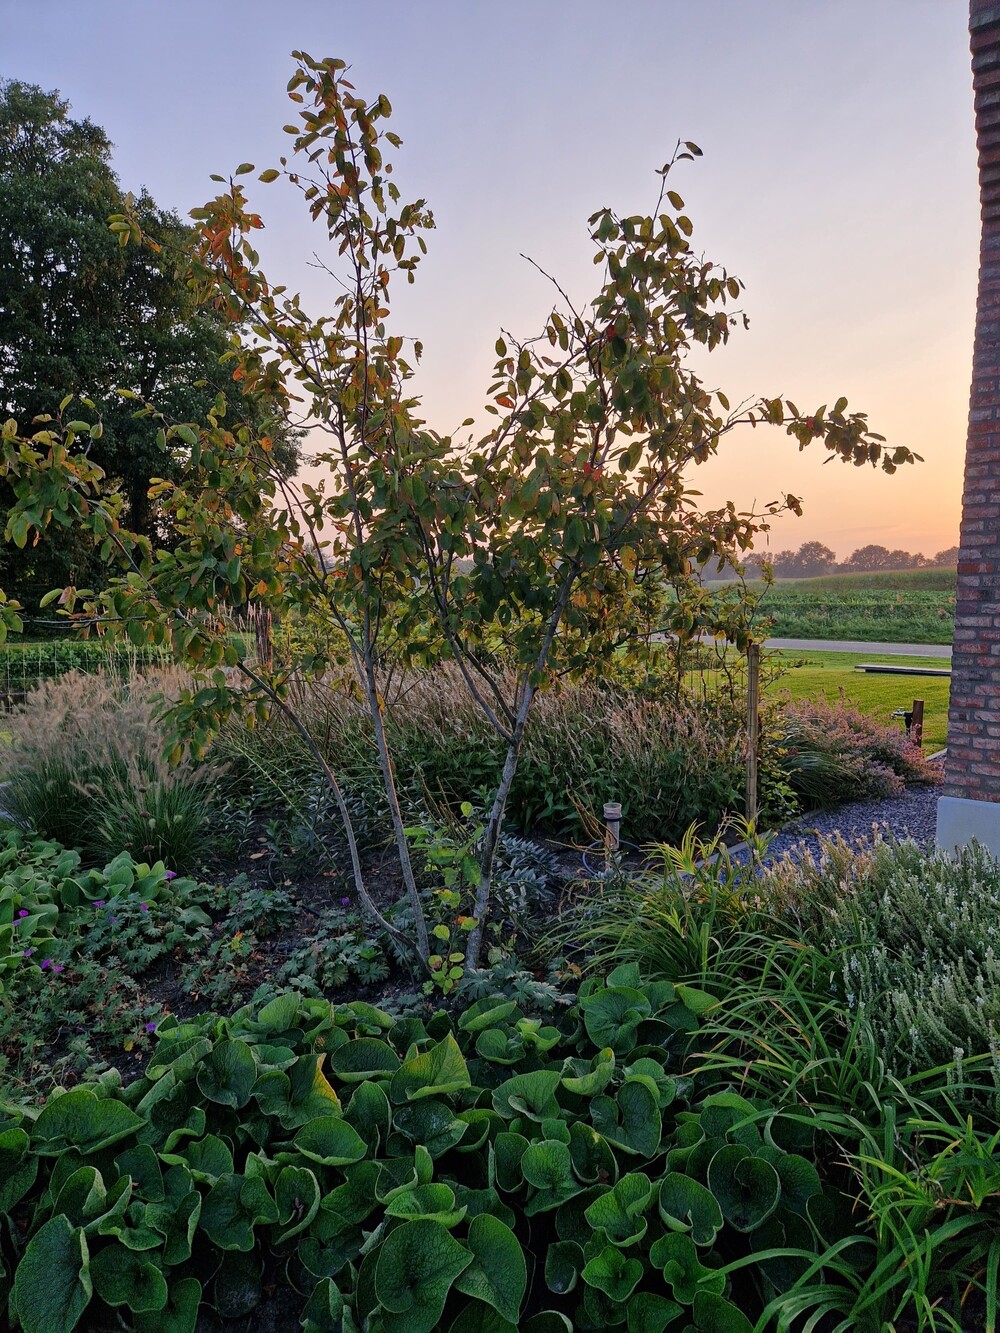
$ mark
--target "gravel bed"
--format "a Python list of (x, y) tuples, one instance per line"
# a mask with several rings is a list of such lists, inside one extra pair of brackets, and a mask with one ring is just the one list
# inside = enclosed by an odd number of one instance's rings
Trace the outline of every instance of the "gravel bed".
[[(940, 791), (938, 786), (909, 787), (901, 796), (874, 801), (855, 802), (824, 811), (817, 811), (801, 817), (781, 830), (770, 842), (766, 859), (775, 860), (788, 853), (795, 855), (805, 851), (816, 852), (820, 838), (841, 834), (847, 842), (862, 843), (870, 842), (875, 831), (898, 838), (912, 838), (922, 844), (932, 843), (935, 838), (937, 807)], [(737, 859), (746, 859), (738, 852)]]

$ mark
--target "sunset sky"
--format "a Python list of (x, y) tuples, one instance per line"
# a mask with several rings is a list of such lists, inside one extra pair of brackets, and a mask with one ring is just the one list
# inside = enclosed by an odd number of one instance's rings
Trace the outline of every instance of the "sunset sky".
[[(708, 500), (750, 504), (789, 490), (804, 498), (805, 517), (783, 519), (771, 536), (774, 547), (820, 539), (842, 556), (869, 541), (931, 553), (957, 543), (977, 268), (978, 201), (965, 0), (505, 0), (502, 5), (463, 0), (287, 0), (198, 0), (0, 0), (0, 75), (55, 88), (110, 133), (121, 183), (184, 213), (215, 191), (207, 177), (249, 159), (263, 170), (285, 150), (291, 49), (346, 58), (360, 93), (389, 95), (404, 143), (395, 160), (403, 195), (425, 194), (438, 222), (416, 285), (396, 301), (397, 330), (422, 337), (427, 351), (417, 382), (430, 423), (444, 432), (480, 412), (499, 326), (531, 335), (546, 317), (550, 291), (520, 253), (529, 254), (583, 300), (596, 286), (585, 218), (604, 204), (631, 214), (653, 207), (659, 168), (679, 137), (697, 141), (705, 155), (670, 177), (695, 225), (694, 245), (744, 279), (751, 328), (704, 364), (705, 378), (736, 400), (755, 393), (784, 394), (810, 409), (844, 394), (878, 432), (923, 454), (926, 463), (890, 478), (800, 454), (782, 433), (746, 433), (696, 477)], [(273, 279), (299, 288), (317, 312), (331, 302), (330, 284), (307, 265), (318, 240), (292, 191), (257, 185), (251, 196), (268, 224), (261, 251)]]

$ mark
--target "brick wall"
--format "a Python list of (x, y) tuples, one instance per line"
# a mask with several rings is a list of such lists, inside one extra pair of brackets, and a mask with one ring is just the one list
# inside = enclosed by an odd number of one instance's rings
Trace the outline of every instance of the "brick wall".
[(1000, 802), (1000, 4), (995, 0), (970, 0), (970, 25), (982, 216), (982, 236), (961, 529), (945, 791), (948, 795)]

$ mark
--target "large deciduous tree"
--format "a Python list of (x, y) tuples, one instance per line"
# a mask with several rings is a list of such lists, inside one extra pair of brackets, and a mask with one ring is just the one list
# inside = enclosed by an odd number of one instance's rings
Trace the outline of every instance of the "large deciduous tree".
[[(91, 121), (74, 119), (61, 96), (18, 81), (0, 83), (0, 412), (27, 430), (37, 415), (54, 413), (65, 394), (88, 395), (102, 418), (103, 433), (92, 444), (92, 457), (121, 486), (129, 528), (154, 539), (155, 516), (147, 498), (151, 479), (172, 470), (149, 420), (134, 417), (134, 404), (117, 395), (119, 388), (156, 403), (175, 421), (202, 417), (231, 375), (219, 362), (229, 345), (229, 332), (213, 311), (199, 307), (183, 280), (193, 229), (142, 193), (129, 203), (156, 247), (123, 248), (108, 228), (108, 218), (125, 208), (125, 198), (111, 164), (111, 144), (104, 130)], [(2, 574), (8, 591), (30, 600), (58, 582), (92, 582), (101, 576), (92, 547), (78, 531), (63, 530), (23, 549), (3, 552)], [(257, 403), (254, 422), (261, 427), (265, 412)], [(251, 401), (230, 393), (234, 404), (245, 408)], [(294, 466), (294, 448), (285, 457), (286, 468)]]
[[(536, 693), (608, 664), (667, 581), (679, 589), (707, 560), (737, 561), (770, 515), (800, 502), (785, 496), (758, 513), (702, 508), (688, 478), (740, 426), (780, 425), (804, 448), (816, 440), (845, 461), (879, 463), (888, 471), (914, 458), (906, 448), (888, 449), (844, 400), (806, 416), (784, 399), (763, 399), (735, 410), (692, 371), (688, 355), (694, 345), (717, 348), (741, 322), (739, 281), (695, 251), (683, 201), (667, 182), (677, 163), (699, 151), (687, 143), (661, 168), (654, 211), (625, 217), (603, 207), (589, 219), (600, 281), (590, 302), (577, 301), (552, 282), (553, 305), (537, 336), (500, 336), (485, 412), (493, 419), (481, 438), (455, 441), (423, 423), (410, 381), (421, 346), (391, 330), (389, 297), (399, 275), (412, 282), (432, 219), (424, 200), (402, 203), (385, 153), (400, 142), (386, 127), (388, 99), (365, 100), (347, 82), (343, 61), (300, 55), (288, 91), (301, 116), (288, 158), (259, 175), (265, 184), (283, 177), (329, 237), (336, 294), (330, 313), (316, 315), (263, 272), (253, 242), (263, 220), (250, 206), (244, 184), (255, 168), (245, 162), (216, 197), (194, 214), (200, 233), (188, 280), (204, 306), (256, 335), (234, 349), (234, 365), (244, 391), (295, 400), (322, 441), (323, 484), (293, 486), (273, 467), (269, 441), (224, 415), (222, 401), (202, 422), (161, 422), (164, 444), (186, 449), (184, 470), (157, 489), (155, 504), (179, 536), (172, 550), (155, 555), (93, 497), (99, 481), (79, 447), (87, 432), (68, 420), (27, 439), (8, 429), (3, 464), (17, 479), (19, 502), (8, 529), (19, 539), (70, 512), (128, 561), (128, 574), (84, 612), (142, 639), (169, 643), (203, 675), (179, 713), (196, 744), (204, 743), (227, 708), (286, 709), (323, 768), (346, 822), (358, 895), (367, 911), (436, 973), (440, 968), (411, 864), (385, 721), (387, 664), (449, 658), (506, 748), (501, 781), (484, 815), (467, 917), (469, 965), (478, 965), (490, 910), (492, 862)], [(337, 776), (289, 703), (290, 676), (330, 665), (315, 641), (297, 661), (256, 662), (228, 632), (227, 607), (247, 601), (275, 611), (318, 615), (338, 629), (357, 688), (367, 704), (414, 925), (410, 934), (386, 918), (371, 895)], [(112, 225), (124, 239), (142, 239), (142, 217), (128, 208)], [(699, 630), (698, 611), (678, 597), (675, 628), (681, 635)], [(736, 639), (748, 631), (736, 615), (728, 628)], [(227, 666), (237, 668), (244, 688), (234, 690)]]

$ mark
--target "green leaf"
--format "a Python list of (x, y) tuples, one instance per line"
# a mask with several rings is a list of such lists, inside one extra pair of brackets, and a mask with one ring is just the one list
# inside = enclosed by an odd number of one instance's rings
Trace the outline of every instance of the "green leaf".
[(577, 1181), (572, 1172), (570, 1149), (565, 1143), (557, 1140), (542, 1140), (529, 1144), (521, 1159), (520, 1166), (524, 1179), (534, 1188), (525, 1210), (528, 1217), (557, 1207), (582, 1191), (582, 1185)]
[(468, 1068), (453, 1034), (449, 1032), (442, 1040), (428, 1050), (408, 1057), (393, 1077), (390, 1084), (390, 1099), (397, 1103), (433, 1096), (444, 1095), (472, 1087)]
[(503, 1317), (516, 1326), (527, 1285), (527, 1266), (521, 1247), (511, 1229), (494, 1217), (485, 1214), (472, 1218), (466, 1243), (473, 1253), (473, 1261), (456, 1279), (455, 1285), (458, 1290), (491, 1306)]
[(35, 1181), (39, 1167), (39, 1157), (29, 1149), (29, 1139), (27, 1134), (20, 1126), (0, 1132), (0, 1214), (10, 1213), (18, 1202), (28, 1193)]
[(347, 1043), (334, 1052), (331, 1061), (332, 1071), (343, 1081), (349, 1083), (388, 1078), (398, 1071), (401, 1065), (399, 1057), (385, 1041), (373, 1038), (358, 1038)]
[(93, 1294), (87, 1243), (82, 1229), (73, 1227), (65, 1217), (59, 1215), (46, 1222), (30, 1240), (17, 1267), (13, 1289), (13, 1302), (25, 1333), (68, 1333), (76, 1327)]
[(550, 1291), (558, 1295), (566, 1295), (574, 1289), (584, 1266), (584, 1255), (581, 1246), (572, 1241), (561, 1240), (549, 1244), (546, 1251), (545, 1266), (544, 1271), (546, 1284)]
[(220, 1249), (247, 1252), (254, 1248), (254, 1227), (258, 1225), (274, 1225), (278, 1220), (278, 1207), (268, 1192), (263, 1179), (258, 1176), (232, 1174), (220, 1178), (204, 1198), (201, 1213), (200, 1227)]
[(648, 1158), (655, 1156), (661, 1136), (661, 1117), (657, 1099), (643, 1081), (630, 1079), (619, 1089), (615, 1099), (605, 1096), (595, 1098), (591, 1105), (591, 1119), (595, 1128), (612, 1144), (628, 1152)]
[(311, 1120), (299, 1130), (292, 1141), (294, 1148), (305, 1157), (322, 1165), (331, 1166), (345, 1166), (361, 1160), (368, 1152), (365, 1142), (353, 1127), (340, 1116), (322, 1116)]
[(275, 1182), (275, 1199), (278, 1211), (278, 1222), (282, 1228), (275, 1243), (280, 1244), (309, 1226), (318, 1212), (320, 1201), (320, 1188), (315, 1173), (306, 1167), (285, 1166), (280, 1171)]
[(609, 1046), (598, 1052), (588, 1066), (582, 1061), (568, 1058), (564, 1061), (561, 1081), (564, 1088), (575, 1095), (592, 1097), (604, 1091), (613, 1078), (615, 1070), (615, 1054)]
[(641, 1240), (647, 1229), (647, 1223), (643, 1215), (652, 1200), (653, 1187), (648, 1177), (642, 1173), (630, 1173), (623, 1176), (616, 1185), (597, 1198), (586, 1210), (585, 1215), (588, 1222), (595, 1231), (604, 1231), (608, 1240), (616, 1246), (629, 1246)]
[(269, 168), (262, 172), (257, 179), (263, 183), (271, 183), (279, 177), (280, 173), (277, 169)]
[(711, 1246), (723, 1224), (722, 1212), (714, 1195), (698, 1181), (678, 1172), (669, 1172), (662, 1180), (659, 1192), (659, 1211), (664, 1221), (671, 1230), (689, 1232), (697, 1246)]
[(671, 1232), (655, 1241), (650, 1251), (650, 1263), (663, 1271), (664, 1280), (671, 1287), (674, 1298), (686, 1307), (692, 1304), (698, 1291), (705, 1290), (718, 1294), (724, 1290), (726, 1278), (724, 1273), (706, 1268), (699, 1261), (694, 1243), (689, 1235), (676, 1232)]
[(455, 1208), (455, 1192), (449, 1185), (442, 1183), (427, 1183), (418, 1185), (395, 1194), (387, 1203), (385, 1210), (387, 1216), (416, 1220), (433, 1220), (450, 1229), (460, 1223), (465, 1217), (466, 1208)]
[(753, 1333), (753, 1324), (739, 1309), (726, 1300), (721, 1295), (701, 1290), (695, 1295), (693, 1311), (695, 1326), (699, 1333)]
[(344, 1299), (332, 1278), (326, 1278), (317, 1283), (303, 1311), (301, 1323), (306, 1333), (343, 1333)]
[(146, 1122), (127, 1106), (113, 1098), (100, 1098), (89, 1088), (79, 1087), (49, 1099), (30, 1132), (33, 1150), (42, 1155), (59, 1155), (68, 1148), (74, 1148), (84, 1155), (94, 1153), (136, 1132)]
[(579, 1001), (588, 1035), (598, 1048), (610, 1047), (618, 1056), (626, 1055), (635, 1047), (638, 1024), (651, 1015), (651, 1005), (648, 998), (640, 991), (631, 987), (609, 986)]
[(222, 1039), (215, 1044), (210, 1054), (203, 1059), (198, 1068), (197, 1087), (208, 1100), (239, 1110), (249, 1101), (258, 1074), (256, 1062), (251, 1047), (244, 1041), (237, 1039)]
[(167, 1307), (154, 1314), (137, 1314), (135, 1321), (135, 1333), (195, 1333), (202, 1293), (201, 1283), (193, 1276), (171, 1281)]
[[(164, 1189), (164, 1201), (147, 1204), (143, 1214), (144, 1225), (164, 1236), (163, 1259), (168, 1266), (184, 1262), (191, 1257), (193, 1238), (199, 1221), (202, 1208), (202, 1197), (195, 1187), (190, 1171), (183, 1164), (170, 1168), (163, 1177)], [(123, 1236), (123, 1243), (128, 1243), (127, 1237)]]
[(458, 1118), (446, 1103), (433, 1100), (419, 1100), (397, 1111), (394, 1118), (394, 1127), (415, 1144), (420, 1144), (435, 1158), (439, 1157), (463, 1140), (469, 1129), (468, 1122)]
[(375, 1288), (378, 1299), (387, 1314), (402, 1317), (394, 1321), (383, 1318), (386, 1328), (401, 1333), (431, 1333), (440, 1319), (448, 1293), (454, 1281), (473, 1261), (473, 1255), (455, 1240), (446, 1228), (434, 1221), (408, 1221), (388, 1234), (379, 1251), (375, 1275)]
[(682, 1307), (675, 1302), (660, 1294), (643, 1291), (635, 1293), (629, 1303), (628, 1310), (628, 1333), (662, 1333), (682, 1312)]
[(250, 1314), (259, 1304), (262, 1293), (261, 1263), (256, 1253), (230, 1252), (223, 1254), (222, 1262), (215, 1275), (213, 1287), (213, 1303), (217, 1312), (225, 1319), (240, 1318)]
[(274, 997), (257, 1012), (255, 1018), (256, 1024), (268, 1032), (283, 1033), (292, 1028), (300, 1008), (301, 998), (297, 992), (288, 992)]
[(753, 1155), (747, 1147), (738, 1142), (721, 1147), (712, 1158), (708, 1168), (708, 1187), (718, 1202), (724, 1217), (733, 1227), (742, 1232), (751, 1232), (768, 1218), (777, 1206), (780, 1197), (781, 1185), (778, 1175), (771, 1163)]
[(112, 1307), (127, 1306), (132, 1312), (149, 1312), (163, 1310), (167, 1303), (167, 1285), (162, 1272), (156, 1264), (120, 1244), (112, 1243), (98, 1252), (91, 1261), (90, 1268), (94, 1289), (99, 1297)]
[(501, 1115), (508, 1119), (518, 1116), (525, 1116), (538, 1122), (559, 1115), (559, 1106), (554, 1094), (560, 1082), (561, 1074), (554, 1070), (539, 1070), (531, 1073), (517, 1075), (507, 1080), (494, 1090), (492, 1097), (493, 1107)]
[(608, 1298), (616, 1303), (623, 1303), (627, 1301), (643, 1276), (643, 1265), (638, 1259), (626, 1257), (618, 1247), (610, 1245), (585, 1265), (582, 1275), (585, 1282), (603, 1292)]

